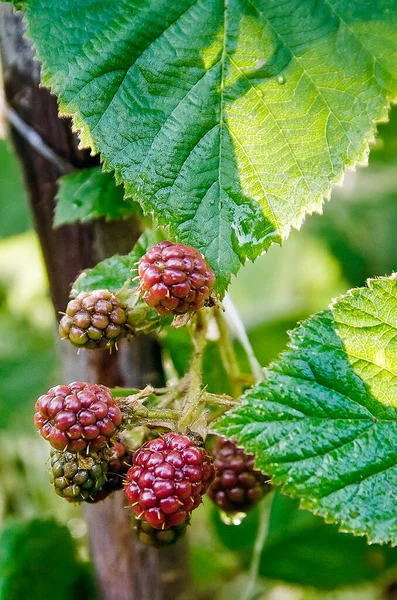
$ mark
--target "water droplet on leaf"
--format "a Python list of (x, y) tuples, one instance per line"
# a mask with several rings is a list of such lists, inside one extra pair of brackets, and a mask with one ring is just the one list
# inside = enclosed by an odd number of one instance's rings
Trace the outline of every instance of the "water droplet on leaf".
[(277, 83), (281, 85), (284, 85), (286, 81), (285, 76), (283, 75), (279, 75), (277, 78)]

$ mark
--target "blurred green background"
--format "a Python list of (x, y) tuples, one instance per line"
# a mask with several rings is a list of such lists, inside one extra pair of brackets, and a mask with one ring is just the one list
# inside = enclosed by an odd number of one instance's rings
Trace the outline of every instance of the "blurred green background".
[[(35, 398), (61, 379), (54, 338), (55, 320), (49, 298), (42, 258), (27, 206), (20, 170), (7, 140), (0, 140), (0, 521), (0, 596), (1, 600), (95, 598), (90, 578), (85, 526), (79, 507), (69, 505), (52, 492), (46, 470), (48, 448), (35, 432), (31, 423)], [(332, 298), (354, 286), (362, 286), (367, 278), (391, 273), (397, 267), (397, 111), (395, 107), (389, 124), (381, 125), (377, 142), (372, 151), (369, 168), (347, 173), (343, 188), (334, 188), (331, 202), (325, 204), (323, 216), (317, 215), (308, 218), (300, 233), (295, 230), (282, 248), (275, 246), (263, 257), (245, 267), (231, 285), (230, 294), (242, 317), (259, 361), (266, 366), (287, 344), (287, 331), (307, 316), (326, 307)], [(265, 506), (250, 514), (239, 527), (225, 525), (207, 501), (196, 513), (190, 532), (193, 581), (192, 599), (241, 600), (247, 583), (252, 551), (259, 519), (269, 519), (269, 535), (260, 556), (260, 574), (254, 598), (265, 600), (376, 600), (397, 598), (397, 550), (366, 545), (365, 540), (338, 532), (336, 527), (324, 524), (322, 520), (298, 509), (297, 502), (277, 495), (269, 516)], [(163, 337), (166, 356), (171, 358), (181, 375), (187, 367), (189, 340), (185, 331), (173, 330)], [(213, 391), (230, 392), (226, 375), (219, 366), (216, 344), (210, 344), (206, 355), (207, 381)], [(242, 358), (241, 348), (236, 343), (236, 350)]]

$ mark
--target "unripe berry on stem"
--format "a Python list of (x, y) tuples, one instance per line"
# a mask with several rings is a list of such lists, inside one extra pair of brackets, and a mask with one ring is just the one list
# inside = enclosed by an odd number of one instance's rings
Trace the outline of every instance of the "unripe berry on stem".
[(217, 437), (213, 451), (216, 471), (216, 476), (208, 491), (209, 496), (219, 508), (227, 513), (246, 512), (255, 506), (271, 488), (266, 482), (266, 477), (258, 470), (254, 470), (254, 454), (248, 454), (234, 442), (221, 437)]
[(184, 245), (167, 241), (163, 241), (151, 247), (139, 262), (139, 270), (140, 282), (139, 289), (143, 296), (144, 301), (162, 315), (167, 315), (171, 314), (180, 315), (194, 312), (203, 307), (208, 300), (215, 282), (215, 276), (210, 266), (197, 249)]
[(66, 313), (62, 318), (59, 325), (60, 336), (64, 339), (68, 339), (75, 347), (88, 349), (101, 348), (109, 348), (127, 335), (130, 330), (127, 323), (128, 316), (127, 307), (119, 300), (115, 294), (107, 290), (96, 290), (92, 292), (83, 292), (69, 302), (66, 309)]
[(164, 547), (173, 544), (185, 534), (189, 523), (189, 519), (180, 525), (170, 527), (169, 529), (161, 530), (153, 528), (149, 523), (134, 516), (132, 516), (132, 522), (133, 530), (141, 542), (147, 546), (158, 548)]
[(114, 436), (122, 420), (121, 412), (109, 389), (102, 385), (90, 384), (83, 382), (74, 382), (68, 385), (59, 385), (52, 388), (37, 400), (34, 421), (36, 427), (44, 439), (48, 440), (53, 447), (58, 450), (74, 452), (80, 452), (86, 449), (99, 449)]
[(215, 471), (212, 459), (205, 449), (197, 444), (188, 436), (171, 432), (146, 443), (133, 455), (133, 467), (128, 471), (125, 491), (127, 498), (133, 506), (135, 514), (154, 528), (164, 530), (174, 526), (180, 525), (190, 518), (191, 512), (200, 505), (203, 495), (207, 490), (215, 475)]
[(72, 502), (95, 501), (94, 496), (105, 482), (106, 478), (107, 462), (96, 456), (90, 456), (90, 465), (86, 467), (82, 467), (77, 456), (68, 452), (61, 452), (53, 450), (51, 454), (50, 479), (55, 491), (59, 496), (63, 497)]

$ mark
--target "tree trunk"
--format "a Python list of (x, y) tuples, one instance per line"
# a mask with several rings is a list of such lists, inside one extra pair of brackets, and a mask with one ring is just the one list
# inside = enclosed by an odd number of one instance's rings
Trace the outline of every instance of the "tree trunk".
[[(74, 225), (51, 229), (58, 177), (68, 171), (98, 164), (98, 160), (79, 150), (76, 138), (72, 133), (69, 122), (58, 118), (57, 101), (47, 90), (39, 87), (40, 65), (34, 61), (30, 42), (23, 38), (24, 28), (20, 12), (16, 16), (9, 5), (1, 5), (0, 10), (0, 37), (6, 111), (9, 121), (11, 136), (22, 166), (32, 212), (46, 264), (53, 303), (57, 313), (66, 307), (71, 284), (82, 269), (92, 266), (109, 254), (129, 252), (140, 231), (140, 223), (133, 219), (108, 223), (98, 221), (88, 225)], [(168, 549), (159, 551), (143, 547), (134, 537), (130, 530), (127, 511), (123, 509), (123, 493), (119, 492), (96, 505), (86, 505), (86, 514), (91, 548), (100, 596), (105, 600), (172, 600), (186, 598), (184, 591), (187, 585), (187, 552), (183, 541)], [(141, 337), (120, 344), (120, 350), (111, 354), (102, 350), (84, 351), (78, 356), (75, 349), (65, 342), (59, 345), (66, 382), (79, 379), (91, 382), (99, 382), (109, 386), (141, 387), (148, 383), (157, 384), (161, 381), (161, 369), (158, 346), (153, 338)]]

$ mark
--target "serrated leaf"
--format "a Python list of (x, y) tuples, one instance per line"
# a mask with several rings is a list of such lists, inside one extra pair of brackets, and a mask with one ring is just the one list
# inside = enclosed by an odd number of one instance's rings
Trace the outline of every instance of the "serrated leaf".
[(43, 63), (44, 83), (59, 95), (62, 114), (73, 115), (76, 128), (81, 130), (82, 144), (102, 153), (106, 168), (113, 169), (129, 195), (139, 200), (146, 212), (153, 213), (162, 225), (169, 225), (172, 236), (202, 250), (216, 273), (219, 292), (226, 288), (231, 276), (247, 258), (254, 259), (276, 241), (286, 239), (292, 226), (299, 228), (306, 213), (319, 210), (332, 182), (340, 181), (346, 167), (366, 158), (375, 123), (387, 119), (387, 107), (397, 96), (397, 0), (320, 0), (282, 2), (275, 0), (187, 0), (171, 3), (166, 0), (133, 0), (93, 2), (89, 0), (29, 0), (27, 11), (29, 31)]
[(265, 372), (265, 379), (246, 394), (241, 405), (218, 422), (215, 430), (229, 437), (236, 437), (246, 449), (256, 454), (257, 466), (273, 476), (274, 483), (281, 484), (284, 493), (301, 499), (301, 506), (323, 516), (328, 522), (339, 522), (343, 530), (366, 535), (371, 542), (397, 544), (397, 418), (397, 276), (369, 280), (369, 287), (354, 289), (334, 302), (329, 309), (307, 320), (291, 334), (290, 348)]
[(81, 170), (65, 175), (59, 179), (59, 188), (56, 198), (57, 203), (55, 210), (54, 223), (55, 227), (76, 222), (86, 222), (103, 217), (107, 220), (126, 218), (139, 211), (139, 204), (124, 200), (124, 189), (120, 186), (116, 186), (113, 174), (109, 173), (103, 173), (101, 167), (94, 167)]

